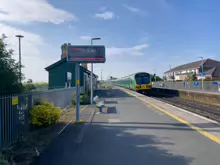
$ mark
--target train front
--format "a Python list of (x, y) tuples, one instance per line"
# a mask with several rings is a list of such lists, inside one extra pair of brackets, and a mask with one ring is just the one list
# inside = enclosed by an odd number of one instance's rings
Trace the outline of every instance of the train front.
[(151, 75), (149, 73), (143, 72), (142, 73), (138, 73), (135, 75), (136, 85), (136, 91), (140, 92), (144, 92), (150, 90), (152, 88)]

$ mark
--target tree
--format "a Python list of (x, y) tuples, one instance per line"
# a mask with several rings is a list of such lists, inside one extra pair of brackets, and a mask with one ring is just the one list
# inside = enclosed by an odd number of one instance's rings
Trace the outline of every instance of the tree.
[(23, 86), (25, 86), (25, 91), (28, 92), (35, 90), (36, 90), (36, 88), (34, 84), (33, 85), (33, 80), (32, 79), (28, 79), (27, 83)]
[(191, 73), (187, 73), (186, 76), (186, 81), (196, 81), (197, 79), (196, 74), (192, 72)]
[[(13, 50), (11, 49), (7, 49), (7, 47), (5, 43), (4, 44), (5, 35), (1, 35), (3, 36), (0, 39), (0, 95), (13, 94), (20, 93), (23, 91), (23, 87), (22, 83), (20, 83), (19, 75), (20, 75), (19, 69), (20, 67), (19, 63), (15, 61), (16, 60), (12, 58), (13, 52)], [(22, 78), (24, 78), (23, 76), (22, 74)]]
[(33, 82), (33, 80), (32, 79), (28, 79), (27, 83), (30, 84), (34, 83)]
[[(156, 76), (156, 81), (162, 81), (162, 79), (158, 76)], [(154, 75), (151, 75), (151, 81), (155, 81), (155, 79)]]

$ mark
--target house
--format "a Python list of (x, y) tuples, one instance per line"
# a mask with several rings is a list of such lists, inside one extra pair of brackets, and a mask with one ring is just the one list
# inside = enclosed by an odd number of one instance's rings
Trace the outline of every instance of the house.
[[(165, 80), (170, 81), (183, 81), (187, 78), (187, 74), (191, 73), (195, 74), (195, 75), (198, 80), (203, 78), (207, 78), (216, 79), (220, 78), (220, 61), (218, 61), (210, 59), (205, 59), (203, 60), (202, 60), (181, 65), (176, 67), (169, 70), (164, 73), (165, 79)], [(202, 67), (203, 69), (203, 75), (205, 76), (202, 76)]]
[[(67, 44), (65, 44), (61, 46), (62, 53), (61, 57), (62, 58), (58, 61), (45, 68), (46, 71), (48, 71), (48, 87), (49, 89), (53, 89), (69, 87), (75, 87), (76, 83), (75, 74), (75, 64), (73, 63), (68, 63), (67, 60)], [(91, 73), (87, 68), (80, 65), (80, 87), (83, 88), (83, 91), (89, 91), (90, 89), (90, 79)], [(98, 76), (97, 75), (93, 74), (93, 81), (95, 87)]]

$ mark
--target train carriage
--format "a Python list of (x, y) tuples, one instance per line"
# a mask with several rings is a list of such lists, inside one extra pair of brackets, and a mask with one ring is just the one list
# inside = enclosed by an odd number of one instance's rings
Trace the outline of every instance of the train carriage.
[(128, 76), (123, 77), (112, 81), (112, 84), (127, 88), (133, 90), (140, 92), (144, 92), (150, 90), (152, 88), (151, 75), (149, 73), (145, 72), (137, 72), (139, 73), (132, 74)]

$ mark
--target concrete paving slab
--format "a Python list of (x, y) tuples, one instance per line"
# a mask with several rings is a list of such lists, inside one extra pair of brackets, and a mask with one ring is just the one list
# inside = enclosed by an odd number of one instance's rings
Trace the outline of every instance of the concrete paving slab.
[[(104, 91), (100, 91), (100, 96), (104, 96), (107, 102), (116, 101), (118, 103), (107, 103), (105, 108), (114, 106), (119, 113), (94, 113), (91, 119), (93, 121), (85, 127), (68, 127), (56, 143), (52, 144), (38, 164), (45, 165), (47, 164), (58, 165), (62, 164), (69, 165), (75, 164), (80, 165), (94, 164), (111, 165), (117, 165), (121, 164), (132, 165), (136, 164), (141, 165), (145, 165), (147, 164), (154, 165), (217, 165), (220, 161), (219, 152), (220, 154), (220, 145), (216, 145), (216, 143), (209, 139), (182, 123), (174, 119), (167, 115), (163, 115), (153, 106), (147, 106), (147, 104), (140, 100), (118, 89), (113, 89), (110, 97)], [(81, 140), (76, 141), (77, 137)]]

